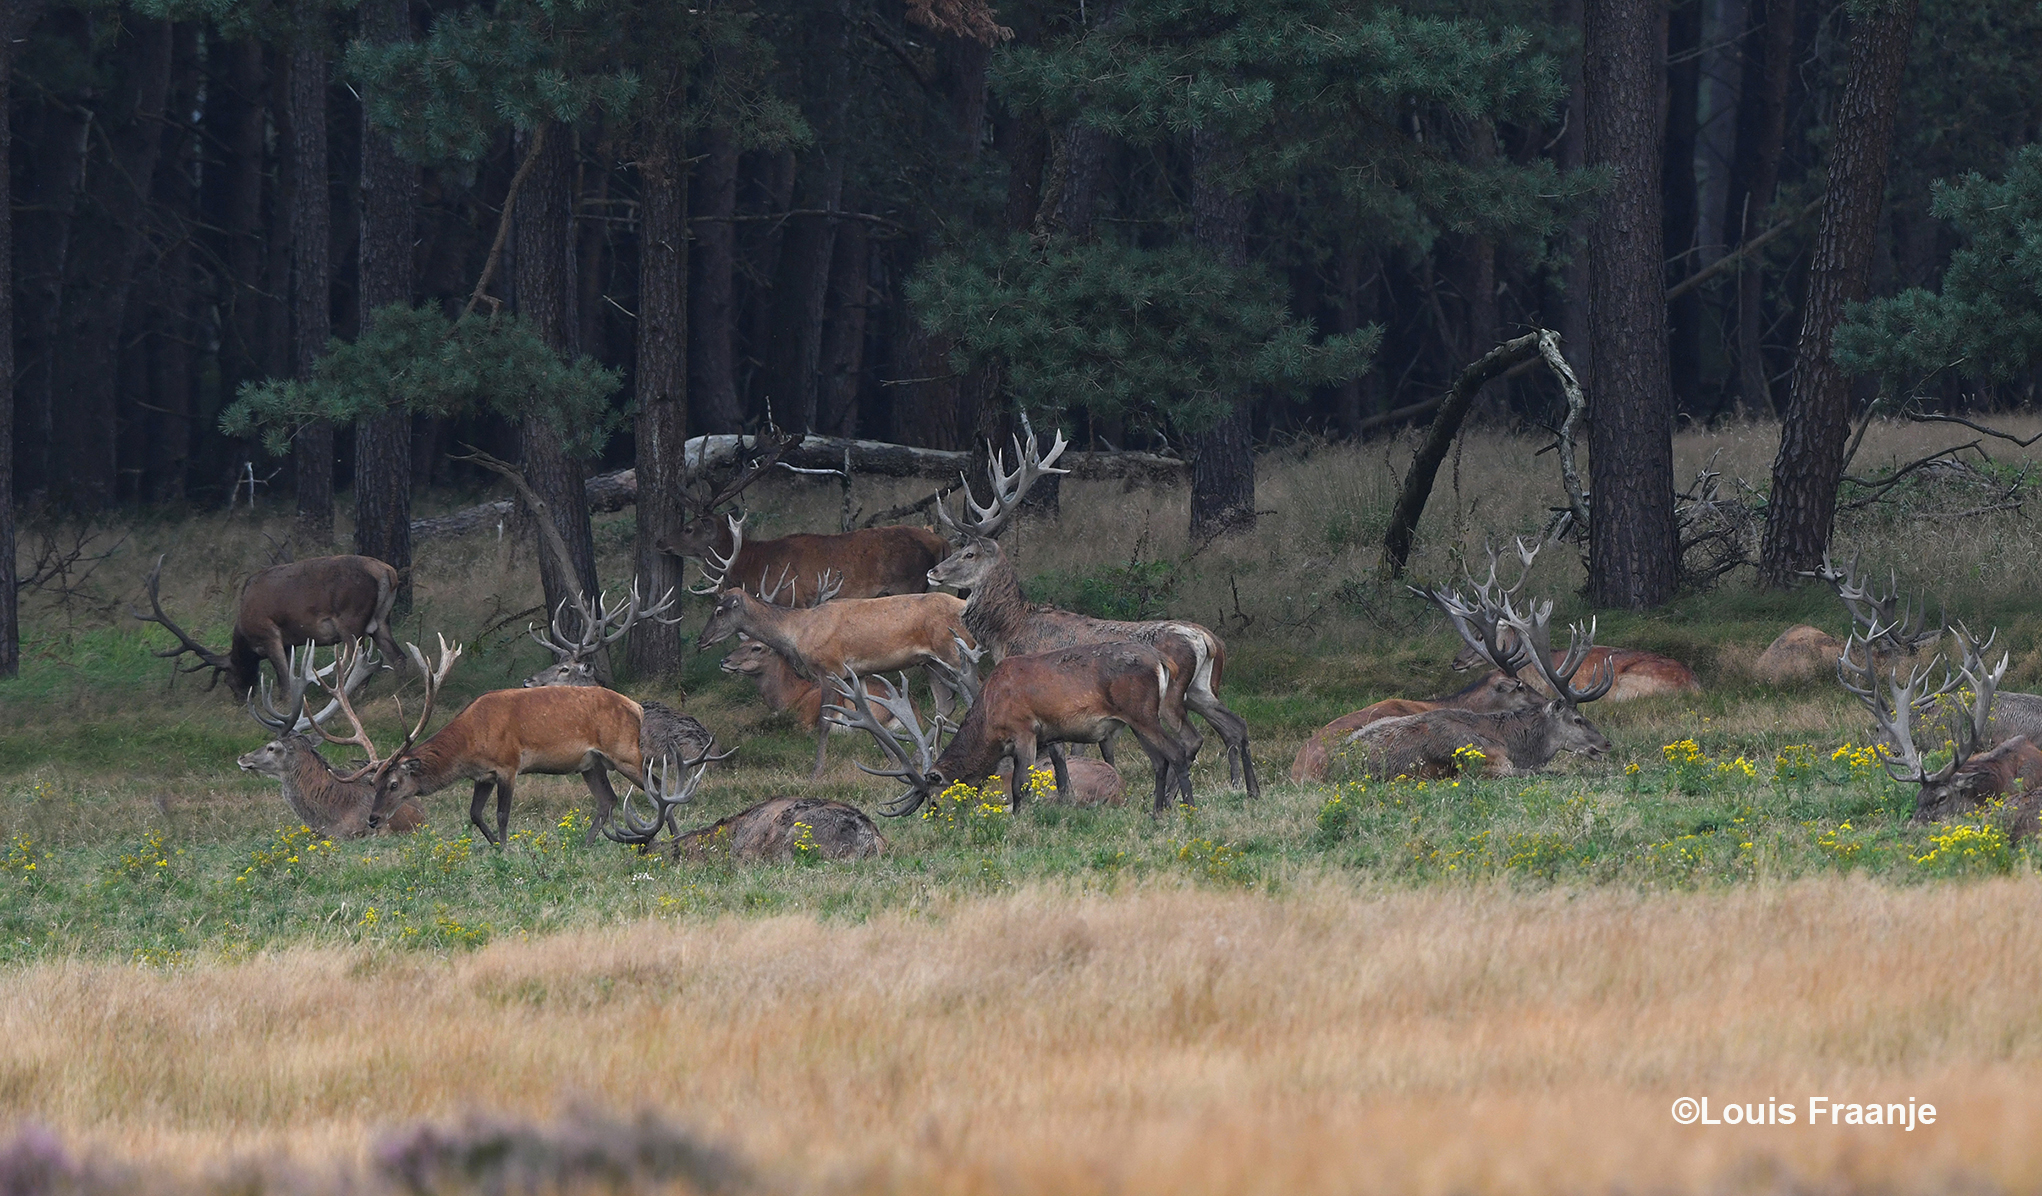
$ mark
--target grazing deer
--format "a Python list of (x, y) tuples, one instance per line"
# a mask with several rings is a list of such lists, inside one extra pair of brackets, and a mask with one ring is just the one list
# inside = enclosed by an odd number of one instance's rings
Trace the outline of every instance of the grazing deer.
[(1593, 620), (1585, 631), (1577, 624), (1571, 630), (1568, 650), (1556, 657), (1549, 646), (1550, 601), (1532, 606), (1526, 615), (1518, 615), (1504, 598), (1503, 619), (1526, 646), (1515, 656), (1494, 649), (1495, 637), (1485, 642), (1493, 664), (1512, 675), (1528, 656), (1557, 697), (1539, 705), (1489, 713), (1444, 708), (1372, 722), (1349, 735), (1344, 746), (1357, 754), (1369, 774), (1381, 777), (1439, 777), (1460, 771), (1463, 749), (1471, 747), (1483, 753), (1482, 769), (1495, 776), (1539, 771), (1563, 749), (1598, 758), (1612, 747), (1608, 739), (1578, 712), (1577, 705), (1602, 697), (1613, 683), (1607, 668), (1583, 690), (1571, 684), (1590, 653), (1594, 631)]
[[(2016, 841), (2034, 832), (2042, 802), (2042, 751), (2024, 735), (2012, 736), (1987, 751), (1998, 685), (2010, 662), (2005, 652), (1997, 666), (1989, 669), (1984, 661), (1997, 632), (1979, 644), (1961, 624), (1955, 631), (1964, 657), (1955, 676), (1946, 675), (1943, 686), (1927, 691), (1925, 679), (1940, 658), (1921, 669), (1910, 667), (1904, 684), (1896, 673), (1883, 687), (1871, 644), (1880, 642), (1882, 625), (1873, 623), (1862, 639), (1854, 629), (1837, 664), (1841, 685), (1866, 705), (1891, 749), (1882, 755), (1882, 764), (1896, 781), (1919, 785), (1913, 821), (1927, 822), (1983, 807), (1998, 798), (2011, 799), (2017, 812), (2011, 835)], [(1933, 771), (1927, 767), (1913, 737), (1913, 720), (1932, 709), (1960, 686), (1971, 691), (1971, 705), (1948, 720), (1952, 759)]]
[[(370, 762), (349, 780), (372, 775), (376, 796), (368, 824), (375, 829), (403, 802), (432, 793), (460, 779), (475, 781), (469, 819), (493, 846), (504, 846), (516, 776), (524, 774), (562, 775), (579, 772), (598, 804), (588, 841), (607, 823), (617, 801), (605, 770), (613, 768), (641, 787), (645, 780), (639, 743), (643, 713), (638, 703), (609, 689), (560, 686), (492, 691), (479, 696), (434, 735), (418, 744), (445, 679), (461, 653), (459, 645), (449, 647), (442, 636), (438, 663), (429, 669), (415, 645), (405, 645), (427, 683), (423, 707), (414, 726), (394, 753), (382, 758), (347, 702), (341, 704), (356, 732), (347, 741), (366, 750)], [(491, 788), (497, 793), (495, 831), (482, 818)]]
[(1499, 712), (1541, 705), (1543, 701), (1538, 691), (1519, 678), (1500, 672), (1490, 672), (1455, 693), (1432, 699), (1387, 699), (1329, 722), (1304, 743), (1295, 756), (1290, 774), (1292, 781), (1300, 783), (1325, 780), (1330, 752), (1362, 727), (1384, 719), (1414, 715), (1437, 709), (1457, 709), (1480, 713)]
[[(990, 651), (996, 663), (1010, 656), (1042, 653), (1056, 648), (1129, 640), (1146, 643), (1170, 658), (1173, 670), (1182, 676), (1186, 706), (1206, 719), (1227, 746), (1231, 782), (1244, 783), (1250, 796), (1259, 798), (1260, 790), (1250, 751), (1246, 721), (1223, 704), (1217, 694), (1225, 664), (1225, 643), (1209, 629), (1187, 620), (1120, 621), (1092, 617), (1026, 601), (1017, 570), (995, 540), (1034, 483), (1044, 476), (1069, 472), (1053, 466), (1067, 446), (1059, 431), (1047, 455), (1041, 453), (1030, 430), (1026, 446), (1015, 438), (1017, 465), (1010, 473), (1004, 466), (1004, 453), (992, 452), (988, 470), (993, 490), (993, 505), (981, 506), (966, 490), (967, 515), (961, 523), (939, 502), (939, 519), (961, 540), (959, 547), (928, 573), (928, 582), (968, 592), (963, 621), (978, 644)], [(1111, 744), (1101, 742), (1102, 753), (1111, 763)]]
[[(908, 698), (889, 682), (871, 679), (887, 692), (870, 696), (856, 675), (834, 679), (841, 704), (828, 707), (833, 717), (871, 733), (898, 767), (882, 770), (859, 766), (875, 775), (892, 776), (909, 787), (904, 797), (880, 809), (887, 816), (909, 815), (950, 782), (990, 777), (1003, 758), (1034, 764), (1040, 745), (1100, 742), (1125, 725), (1149, 755), (1155, 774), (1154, 815), (1166, 813), (1170, 791), (1180, 791), (1186, 805), (1192, 802), (1190, 767), (1199, 747), (1199, 736), (1185, 720), (1182, 704), (1173, 705), (1172, 669), (1161, 653), (1144, 643), (1122, 641), (1076, 646), (1033, 655), (1010, 656), (994, 667), (947, 747), (937, 754), (935, 740), (940, 722), (925, 735)], [(1018, 812), (1025, 792), (1024, 767), (1010, 773), (1010, 808)], [(1050, 753), (1060, 793), (1075, 793), (1060, 751)], [(883, 729), (871, 707), (877, 701), (894, 717), (895, 731)], [(912, 757), (896, 735), (905, 736), (915, 749)]]
[(213, 669), (208, 688), (224, 676), (237, 699), (245, 702), (256, 685), (262, 660), (267, 658), (280, 682), (290, 670), (289, 645), (309, 643), (325, 646), (368, 637), (390, 660), (398, 657), (388, 624), (399, 583), (394, 567), (370, 557), (350, 555), (316, 558), (270, 566), (252, 575), (240, 589), (229, 651), (223, 654), (196, 641), (162, 610), (159, 582), (166, 557), (161, 555), (144, 583), (153, 614), (130, 607), (132, 618), (164, 627), (178, 639), (178, 646), (154, 654), (174, 660), (191, 653), (194, 663), (176, 666), (181, 673)]
[[(735, 587), (720, 591), (714, 609), (697, 641), (698, 652), (740, 632), (776, 651), (805, 679), (814, 681), (851, 672), (866, 673), (925, 666), (933, 661), (956, 666), (965, 602), (951, 595), (922, 593), (860, 599), (839, 598), (811, 608), (776, 606)], [(815, 778), (820, 776), (826, 762), (828, 727), (818, 724)]]
[[(1604, 700), (1619, 701), (1668, 694), (1698, 692), (1701, 688), (1691, 668), (1666, 656), (1641, 650), (1593, 646), (1584, 662), (1594, 675), (1607, 674), (1613, 679)], [(1497, 603), (1518, 597), (1541, 547), (1518, 541), (1516, 550), (1524, 569), (1515, 585), (1505, 589), (1497, 582), (1497, 553), (1491, 548), (1489, 578), (1478, 585), (1470, 575), (1469, 579), (1493, 612)], [(1456, 672), (1488, 664), (1490, 648), (1469, 640), (1450, 664)], [(1499, 641), (1494, 647), (1511, 659), (1522, 655), (1513, 630), (1506, 626), (1498, 628)], [(1524, 678), (1536, 690), (1548, 697), (1557, 696), (1542, 676)], [(1413, 592), (1438, 602), (1434, 595), (1414, 588)]]
[[(854, 807), (827, 798), (772, 797), (708, 826), (684, 833), (676, 831), (667, 851), (674, 858), (695, 860), (722, 859), (730, 862), (787, 861), (799, 856), (836, 860), (869, 858), (880, 854), (888, 844), (868, 817)], [(637, 819), (629, 812), (629, 796), (620, 815), (625, 828), (605, 831), (613, 839), (649, 851), (661, 830), (674, 831), (676, 809), (691, 801), (707, 769), (702, 763), (680, 783), (671, 780), (676, 770), (663, 763), (649, 772), (659, 780), (648, 793), (654, 807), (651, 819)]]
[[(281, 782), (283, 798), (302, 823), (324, 838), (354, 838), (370, 834), (369, 817), (376, 792), (368, 782), (348, 779), (325, 760), (306, 731), (319, 729), (341, 706), (336, 698), (317, 715), (309, 713), (306, 701), (307, 689), (321, 681), (311, 646), (307, 644), (301, 659), (294, 649), (286, 679), (280, 686), (282, 701), (274, 700), (268, 681), (262, 678), (247, 707), (252, 718), (272, 732), (273, 738), (262, 747), (237, 758), (241, 770), (271, 777)], [(336, 660), (324, 673), (341, 675), (343, 689), (352, 694), (373, 671), (375, 655), (350, 646), (336, 653)], [(424, 824), (423, 812), (414, 801), (400, 806), (378, 830), (382, 833), (409, 833)]]
[[(645, 607), (634, 579), (628, 603), (621, 609), (610, 608), (605, 594), (599, 596), (592, 610), (581, 592), (559, 602), (548, 631), (527, 626), (532, 639), (553, 654), (557, 663), (526, 678), (521, 685), (526, 688), (549, 686), (601, 686), (595, 664), (596, 655), (629, 633), (639, 620), (646, 617), (670, 626), (681, 620), (662, 617), (673, 607), (677, 597), (671, 590), (651, 607)], [(575, 608), (575, 631), (568, 631), (568, 607), (570, 600)]]

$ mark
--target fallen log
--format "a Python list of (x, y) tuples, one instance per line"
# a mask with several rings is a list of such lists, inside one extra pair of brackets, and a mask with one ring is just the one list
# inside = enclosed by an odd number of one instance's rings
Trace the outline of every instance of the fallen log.
[[(862, 440), (810, 437), (781, 457), (786, 464), (801, 469), (842, 470), (848, 449), (852, 474), (953, 480), (971, 466), (971, 453)], [(1183, 480), (1189, 471), (1187, 462), (1155, 454), (1135, 452), (1070, 453), (1059, 461), (1077, 478), (1171, 483)], [(410, 528), (413, 541), (469, 534), (508, 525), (516, 508), (511, 499), (487, 502), (445, 515), (414, 520)], [(691, 437), (684, 450), (690, 473), (732, 467), (752, 438), (728, 434)], [(613, 512), (637, 501), (637, 478), (632, 468), (590, 476), (586, 484), (591, 512)]]

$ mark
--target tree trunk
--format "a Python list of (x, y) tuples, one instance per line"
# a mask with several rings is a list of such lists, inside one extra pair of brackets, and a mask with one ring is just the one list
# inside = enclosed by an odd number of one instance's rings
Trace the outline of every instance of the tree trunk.
[[(1193, 466), (1190, 505), (1190, 534), (1196, 541), (1225, 532), (1252, 529), (1255, 523), (1255, 469), (1249, 412), (1249, 395), (1230, 395), (1231, 409), (1213, 428), (1192, 438)], [(1248, 196), (1238, 187), (1239, 149), (1218, 133), (1202, 129), (1191, 134), (1193, 234), (1196, 244), (1222, 262), (1237, 269), (1247, 264)]]
[(61, 481), (54, 487), (80, 511), (101, 509), (114, 499), (117, 470), (117, 404), (120, 349), (142, 236), (148, 190), (161, 149), (173, 46), (173, 24), (164, 20), (137, 20), (120, 39), (121, 83), (98, 114), (103, 123), (93, 134), (108, 149), (89, 158), (82, 216), (69, 260), (55, 366), (54, 400), (64, 405), (66, 418), (55, 421)]
[[(419, 170), (399, 157), (389, 136), (371, 127), (364, 114), (361, 129), (359, 207), (358, 312), (365, 331), (379, 307), (412, 301), (414, 212)], [(399, 611), (408, 610), (411, 592), (410, 493), (410, 413), (395, 409), (357, 422), (355, 433), (355, 552), (383, 560), (400, 571)], [(411, 38), (408, 0), (366, 0), (362, 7), (362, 36), (372, 44), (386, 44)], [(302, 175), (297, 189), (301, 196), (308, 187)]]
[[(790, 431), (808, 431), (816, 429), (821, 349), (831, 267), (840, 222), (823, 215), (793, 218), (782, 243), (778, 275), (773, 295), (772, 343), (765, 362), (763, 395), (771, 404), (776, 423)], [(802, 177), (793, 195), (795, 209), (831, 211), (840, 204), (844, 167), (842, 147), (820, 149), (802, 165)]]
[[(314, 23), (323, 16), (323, 8), (304, 3), (297, 14), (300, 26), (290, 69), (290, 119), (293, 186), (288, 217), (293, 269), (291, 298), (294, 330), (293, 376), (302, 381), (312, 378), (313, 367), (331, 335), (330, 202), (327, 127), (327, 60)], [(317, 419), (300, 431), (294, 447), (298, 536), (308, 555), (318, 555), (331, 543), (333, 534), (334, 428), (330, 421)]]
[(830, 314), (825, 324), (820, 370), (817, 430), (827, 435), (849, 437), (857, 435), (859, 392), (862, 378), (871, 251), (867, 227), (861, 222), (847, 222), (839, 229), (830, 278)]
[[(566, 358), (574, 353), (577, 272), (574, 267), (572, 138), (565, 127), (551, 127), (518, 199), (514, 217), (516, 307), (520, 316), (530, 322), (548, 346)], [(522, 426), (523, 474), (545, 503), (573, 558), (576, 576), (564, 576), (549, 552), (538, 553), (548, 611), (577, 594), (594, 595), (599, 592), (582, 462), (562, 449), (562, 434), (541, 417), (528, 416)]]
[[(1703, 0), (1677, 0), (1668, 13), (1666, 62), (1667, 111), (1662, 164), (1662, 249), (1669, 260), (1664, 279), (1669, 287), (1687, 278), (1702, 264), (1696, 251), (1699, 204), (1695, 166), (1700, 102)], [(1702, 293), (1693, 289), (1670, 304), (1667, 312), (1670, 374), (1675, 410), (1698, 411), (1701, 399)]]
[(200, 107), (202, 86), (200, 37), (197, 25), (179, 23), (174, 40), (173, 80), (167, 105), (164, 144), (154, 180), (152, 222), (161, 231), (162, 246), (142, 258), (149, 298), (139, 305), (144, 334), (141, 343), (130, 347), (142, 384), (127, 396), (133, 404), (126, 421), (135, 443), (122, 454), (124, 473), (135, 478), (133, 497), (173, 503), (183, 498), (194, 420), (193, 346), (201, 344), (209, 331), (198, 316), (202, 285), (194, 266), (193, 243), (204, 236), (205, 217), (199, 186), (205, 167), (197, 129), (189, 114)]
[[(687, 292), (688, 272), (686, 152), (679, 130), (654, 126), (639, 161), (642, 206), (639, 235), (639, 294), (634, 389), (637, 406), (635, 463), (638, 492), (635, 551), (638, 584), (649, 603), (682, 584), (681, 560), (655, 547), (662, 537), (679, 531), (683, 523), (684, 448), (687, 435)], [(668, 677), (679, 673), (683, 640), (678, 626), (642, 619), (631, 631), (626, 665), (634, 678)]]
[[(0, 204), (0, 679), (18, 676), (20, 661), (13, 456), (15, 372), (13, 325), (13, 272), (12, 203)], [(0, 196), (12, 195), (11, 123), (6, 117), (11, 111), (11, 70), (15, 43), (24, 37), (42, 6), (42, 0), (0, 0)]]
[[(1571, 222), (1567, 233), (1568, 261), (1562, 269), (1557, 319), (1554, 326), (1587, 394), (1596, 393), (1590, 344), (1588, 257), (1586, 247), (1593, 221), (1584, 215)], [(1582, 54), (1570, 54), (1566, 67), (1569, 90), (1568, 116), (1554, 153), (1556, 164), (1563, 171), (1578, 170), (1586, 165), (1585, 103)], [(1585, 22), (1584, 0), (1555, 0), (1555, 19), (1564, 29), (1581, 30)]]
[(1607, 168), (1613, 176), (1589, 235), (1591, 402), (1591, 505), (1589, 597), (1595, 605), (1639, 609), (1660, 605), (1672, 596), (1676, 583), (1676, 532), (1672, 510), (1671, 395), (1665, 334), (1664, 259), (1660, 213), (1660, 78), (1663, 42), (1659, 8), (1633, 0), (1589, 0), (1585, 7), (1584, 92), (1587, 164)]
[[(86, 95), (66, 93), (59, 102), (41, 105), (31, 153), (24, 155), (30, 170), (13, 262), (23, 300), (19, 330), (20, 353), (14, 387), (19, 437), (16, 447), (17, 483), (26, 496), (42, 497), (59, 478), (55, 432), (55, 390), (65, 283), (90, 142)], [(45, 29), (52, 43), (66, 43), (66, 50), (85, 60), (92, 34), (83, 11), (66, 6), (53, 13)]]
[(1816, 568), (1829, 544), (1849, 422), (1850, 378), (1832, 358), (1832, 335), (1848, 304), (1866, 297), (1886, 179), (1899, 92), (1919, 0), (1892, 0), (1854, 19), (1849, 40), (1849, 71), (1834, 119), (1834, 140), (1821, 222), (1812, 255), (1806, 305), (1794, 365), (1792, 395), (1775, 464), (1761, 563), (1761, 574), (1774, 586), (1794, 584), (1798, 572)]
[[(1750, 0), (1755, 32), (1746, 35), (1736, 145), (1724, 218), (1724, 229), (1734, 231), (1740, 244), (1769, 227), (1769, 212), (1775, 196), (1786, 133), (1786, 106), (1795, 36), (1795, 0)], [(1761, 259), (1740, 266), (1736, 284), (1734, 320), (1737, 387), (1740, 401), (1754, 413), (1776, 410), (1763, 349), (1765, 274)]]
[(690, 256), (692, 297), (688, 307), (690, 325), (689, 393), (695, 427), (710, 433), (735, 433), (742, 429), (744, 414), (737, 392), (733, 336), (736, 315), (734, 289), (736, 225), (727, 218), (734, 216), (738, 153), (735, 136), (726, 126), (711, 126), (704, 134), (705, 146), (699, 184), (691, 189), (702, 220), (692, 223), (694, 246)]

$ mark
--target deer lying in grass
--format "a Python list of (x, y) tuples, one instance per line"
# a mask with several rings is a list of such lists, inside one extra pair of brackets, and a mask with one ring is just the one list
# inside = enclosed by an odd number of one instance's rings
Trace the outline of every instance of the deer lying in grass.
[(1346, 741), (1353, 732), (1382, 719), (1414, 715), (1437, 709), (1457, 709), (1480, 713), (1499, 712), (1541, 705), (1543, 701), (1538, 691), (1516, 676), (1493, 670), (1455, 693), (1432, 699), (1386, 699), (1331, 721), (1305, 742), (1294, 758), (1290, 778), (1299, 783), (1325, 780), (1331, 751)]
[(619, 815), (624, 828), (604, 831), (611, 839), (650, 851), (662, 829), (675, 833), (666, 850), (674, 858), (696, 860), (723, 859), (731, 862), (784, 861), (803, 855), (832, 860), (868, 858), (880, 854), (888, 844), (868, 817), (856, 808), (834, 800), (810, 797), (772, 797), (708, 826), (684, 833), (675, 829), (676, 810), (691, 801), (706, 772), (706, 762), (691, 760), (676, 764), (664, 761), (647, 769), (657, 782), (648, 792), (654, 808), (652, 818), (640, 820), (631, 814), (628, 793)]
[[(369, 816), (376, 796), (372, 783), (350, 779), (325, 760), (307, 731), (323, 731), (323, 723), (340, 709), (336, 697), (318, 715), (310, 713), (306, 699), (309, 688), (321, 683), (322, 671), (317, 669), (312, 645), (289, 654), (286, 678), (279, 687), (281, 702), (275, 699), (265, 678), (249, 701), (249, 714), (275, 736), (266, 745), (237, 758), (240, 769), (279, 780), (284, 799), (302, 823), (324, 838), (355, 838), (370, 834)], [(370, 676), (376, 662), (375, 653), (346, 644), (323, 676), (340, 675), (343, 691), (352, 693)], [(409, 833), (424, 824), (423, 812), (414, 801), (403, 804), (376, 830), (381, 833)]]
[[(1603, 700), (1620, 701), (1670, 694), (1699, 692), (1701, 687), (1690, 667), (1663, 655), (1642, 650), (1599, 646), (1591, 648), (1584, 662), (1593, 676), (1607, 674), (1612, 682)], [(1497, 554), (1491, 549), (1489, 577), (1486, 585), (1491, 603), (1515, 599), (1523, 588), (1541, 546), (1517, 541), (1517, 553), (1524, 568), (1515, 586), (1497, 590)], [(1453, 659), (1451, 666), (1457, 672), (1488, 665), (1490, 658), (1482, 647), (1469, 642)], [(1513, 630), (1504, 626), (1497, 648), (1510, 658), (1522, 655)], [(1549, 698), (1557, 696), (1541, 675), (1523, 678), (1536, 690)]]
[(289, 646), (310, 643), (324, 646), (369, 637), (387, 658), (398, 656), (389, 629), (389, 616), (398, 588), (398, 574), (392, 566), (370, 557), (347, 555), (284, 563), (258, 571), (245, 582), (238, 597), (229, 651), (223, 654), (195, 640), (164, 612), (160, 599), (161, 574), (166, 557), (161, 555), (144, 583), (152, 614), (130, 607), (132, 618), (164, 627), (177, 638), (179, 646), (154, 653), (174, 660), (191, 653), (195, 663), (179, 666), (179, 672), (213, 669), (208, 688), (224, 675), (236, 698), (245, 702), (256, 685), (262, 660), (268, 659), (280, 682), (290, 671)]
[[(1992, 730), (1992, 717), (1998, 685), (2010, 662), (2005, 652), (1996, 667), (1988, 668), (1985, 661), (1997, 632), (1979, 644), (1961, 624), (1956, 630), (1963, 658), (1955, 676), (1946, 675), (1943, 686), (1927, 691), (1925, 679), (1937, 661), (1922, 669), (1909, 668), (1904, 684), (1896, 674), (1883, 686), (1871, 645), (1877, 634), (1861, 639), (1854, 630), (1837, 665), (1842, 686), (1867, 706), (1890, 748), (1881, 761), (1895, 781), (1919, 785), (1913, 821), (1928, 822), (1984, 807), (1997, 800), (2008, 799), (2016, 813), (2010, 836), (2017, 841), (2035, 831), (2042, 802), (2042, 751), (2024, 735), (2009, 737), (1988, 751), (1982, 751)], [(1939, 768), (1929, 770), (1913, 738), (1914, 718), (1933, 709), (1961, 685), (1972, 696), (1969, 708), (1959, 707), (1948, 723), (1952, 758)]]
[[(775, 651), (804, 679), (812, 682), (849, 673), (863, 674), (925, 666), (933, 662), (955, 666), (959, 660), (957, 643), (965, 633), (963, 601), (951, 595), (926, 593), (862, 599), (840, 598), (812, 608), (776, 606), (735, 587), (720, 591), (714, 609), (697, 641), (699, 651), (741, 632)], [(826, 762), (828, 727), (818, 724), (815, 778), (820, 776)]]
[[(1487, 582), (1470, 581), (1475, 595), (1473, 602), (1446, 588), (1417, 592), (1439, 605), (1466, 644), (1504, 676), (1515, 678), (1526, 663), (1534, 664), (1555, 697), (1545, 703), (1487, 714), (1444, 708), (1373, 722), (1352, 733), (1343, 744), (1373, 776), (1437, 777), (1456, 773), (1468, 762), (1465, 748), (1481, 752), (1483, 771), (1498, 775), (1540, 770), (1561, 750), (1586, 753), (1593, 759), (1610, 749), (1610, 742), (1575, 707), (1605, 695), (1614, 681), (1607, 665), (1585, 689), (1575, 689), (1572, 683), (1593, 649), (1594, 624), (1572, 627), (1567, 652), (1555, 655), (1550, 645), (1551, 602), (1538, 603), (1519, 615), (1511, 598), (1522, 586), (1498, 589), (1494, 550)], [(1519, 555), (1527, 563), (1534, 552), (1519, 544)]]
[[(595, 663), (599, 653), (628, 634), (639, 620), (646, 617), (670, 626), (681, 620), (664, 618), (677, 599), (672, 589), (651, 607), (644, 606), (635, 578), (628, 603), (620, 610), (609, 607), (606, 594), (600, 595), (592, 608), (581, 592), (561, 601), (546, 632), (527, 626), (532, 639), (553, 654), (557, 663), (524, 679), (522, 687), (602, 685)], [(569, 619), (569, 601), (575, 606), (574, 618)]]
[[(975, 640), (998, 660), (1065, 647), (1130, 640), (1148, 644), (1170, 659), (1173, 670), (1182, 680), (1185, 706), (1206, 719), (1227, 746), (1230, 780), (1244, 784), (1251, 797), (1259, 796), (1260, 788), (1251, 756), (1246, 721), (1223, 704), (1217, 694), (1225, 664), (1225, 643), (1209, 629), (1187, 620), (1120, 621), (1097, 618), (1026, 601), (1017, 571), (995, 539), (1034, 483), (1047, 474), (1069, 472), (1053, 467), (1066, 445), (1059, 431), (1047, 455), (1041, 453), (1030, 430), (1026, 446), (1016, 440), (1017, 467), (1008, 473), (1002, 453), (992, 453), (989, 466), (994, 502), (982, 507), (967, 493), (967, 515), (961, 523), (939, 502), (939, 517), (962, 540), (958, 548), (928, 573), (929, 582), (969, 592), (963, 619)], [(1109, 740), (1101, 744), (1102, 755), (1113, 761)]]
[[(941, 721), (925, 735), (911, 703), (900, 689), (878, 677), (870, 681), (885, 691), (869, 693), (854, 674), (835, 680), (839, 703), (827, 708), (834, 719), (869, 732), (897, 767), (862, 770), (895, 778), (909, 788), (902, 798), (880, 809), (887, 816), (908, 816), (954, 780), (977, 781), (992, 775), (1003, 758), (1032, 765), (1043, 744), (1099, 743), (1125, 725), (1149, 756), (1155, 775), (1154, 814), (1166, 813), (1171, 791), (1178, 791), (1187, 805), (1192, 801), (1190, 770), (1201, 740), (1187, 722), (1165, 657), (1147, 644), (1123, 642), (1084, 645), (1003, 659), (989, 674), (950, 743), (938, 753), (935, 742)], [(1019, 811), (1026, 791), (1025, 767), (1010, 772), (1010, 808)], [(1075, 792), (1060, 752), (1050, 754), (1059, 792)], [(871, 708), (875, 702), (893, 714), (894, 731), (882, 727)]]

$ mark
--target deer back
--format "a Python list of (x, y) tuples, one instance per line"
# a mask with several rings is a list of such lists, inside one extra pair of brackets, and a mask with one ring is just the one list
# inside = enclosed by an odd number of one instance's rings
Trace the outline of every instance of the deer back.
[(526, 772), (561, 774), (580, 771), (590, 753), (599, 753), (629, 772), (641, 771), (639, 739), (643, 708), (629, 697), (605, 688), (541, 687), (492, 691), (476, 698), (440, 731), (391, 762), (390, 773), (409, 768), (420, 781), (419, 793), (428, 793), (457, 779), (474, 779), (489, 775), (507, 777)]
[[(818, 577), (831, 572), (843, 578), (838, 598), (866, 598), (926, 592), (928, 571), (950, 551), (947, 541), (926, 529), (897, 525), (839, 533), (795, 533), (767, 540), (745, 539), (724, 581), (758, 596), (784, 577), (793, 590), (781, 599), (792, 605), (804, 605), (813, 600)], [(733, 541), (727, 526), (718, 520), (715, 543), (696, 545), (676, 540), (661, 541), (660, 548), (676, 555), (703, 556), (702, 548), (713, 546), (720, 555), (727, 554)], [(677, 553), (676, 546), (692, 550)]]
[(776, 628), (785, 641), (783, 650), (808, 678), (837, 675), (851, 670), (863, 675), (918, 665), (932, 656), (954, 664), (958, 656), (954, 637), (967, 635), (962, 617), (964, 601), (951, 595), (922, 593), (862, 599), (839, 599), (815, 608), (762, 610), (763, 604), (747, 598), (751, 617), (760, 621), (742, 629), (776, 647), (768, 628)]
[(287, 644), (330, 644), (344, 639), (371, 636), (386, 626), (399, 581), (396, 570), (385, 562), (367, 556), (343, 555), (285, 563), (258, 571), (243, 585), (237, 609), (235, 635), (259, 643), (276, 633)]
[[(1642, 650), (1595, 646), (1587, 650), (1580, 669), (1580, 676), (1598, 676), (1609, 669), (1614, 681), (1602, 701), (1619, 701), (1666, 694), (1700, 691), (1699, 682), (1689, 667), (1664, 655)], [(1547, 697), (1554, 696), (1551, 686), (1538, 669), (1525, 669), (1520, 672), (1522, 679)], [(1461, 670), (1484, 663), (1472, 648), (1464, 647), (1454, 659), (1453, 668)], [(1550, 656), (1555, 665), (1560, 664), (1566, 653), (1557, 651)], [(1503, 676), (1492, 670), (1489, 677)]]

